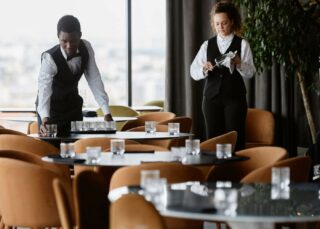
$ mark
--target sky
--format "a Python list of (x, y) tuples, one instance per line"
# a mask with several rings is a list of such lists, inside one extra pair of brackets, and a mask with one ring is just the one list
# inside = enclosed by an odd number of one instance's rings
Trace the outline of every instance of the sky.
[[(57, 0), (53, 1), (49, 0), (11, 0), (1, 5), (0, 12), (0, 27), (2, 31), (1, 40), (7, 40), (9, 41), (23, 39), (42, 39), (56, 41), (56, 25), (60, 17), (66, 14), (71, 14), (77, 17), (80, 21), (82, 27), (83, 37), (89, 40), (93, 36), (97, 39), (111, 38), (112, 40), (123, 39), (126, 33), (126, 0)], [(146, 32), (154, 35), (161, 36), (163, 35), (158, 33), (164, 29), (160, 29), (153, 25), (156, 20), (163, 20), (165, 11), (164, 6), (165, 0), (132, 0), (133, 16), (133, 28), (138, 39), (143, 42)], [(159, 3), (161, 2), (164, 4), (154, 4), (155, 2)], [(159, 23), (164, 25), (166, 23)]]

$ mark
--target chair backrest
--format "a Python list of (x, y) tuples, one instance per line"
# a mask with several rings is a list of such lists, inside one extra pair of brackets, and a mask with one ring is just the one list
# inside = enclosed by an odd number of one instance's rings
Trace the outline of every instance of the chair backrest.
[(53, 182), (53, 189), (57, 206), (59, 216), (62, 228), (65, 229), (73, 229), (76, 224), (75, 222), (74, 215), (74, 205), (72, 201), (71, 203), (68, 197), (69, 195), (68, 191), (71, 190), (66, 186), (58, 179), (54, 179)]
[(44, 141), (30, 137), (25, 135), (21, 135), (3, 134), (4, 135), (0, 135), (0, 150), (17, 150), (19, 151), (31, 153), (40, 156), (46, 156), (50, 154), (59, 154), (60, 150), (52, 145)]
[(246, 121), (246, 148), (258, 146), (270, 146), (274, 144), (275, 124), (274, 116), (273, 116), (272, 112), (266, 110), (250, 108), (248, 110)]
[(104, 178), (101, 174), (91, 171), (83, 171), (75, 176), (73, 189), (75, 206), (75, 212), (77, 225), (79, 229), (91, 228), (100, 229), (104, 229), (108, 228), (109, 224), (109, 204), (106, 189), (107, 191), (107, 184)]
[(176, 115), (174, 113), (170, 112), (149, 112), (151, 113), (147, 113), (139, 115), (138, 115), (136, 120), (130, 120), (126, 122), (125, 123), (122, 128), (121, 130), (123, 131), (131, 129), (135, 127), (142, 126), (146, 125), (145, 124), (145, 121), (154, 121), (159, 122), (171, 119), (176, 117)]
[(175, 163), (164, 163), (158, 162), (160, 163), (146, 163), (135, 166), (123, 167), (115, 171), (111, 178), (110, 185), (110, 190), (123, 186), (134, 185), (140, 185), (140, 170), (151, 170), (155, 169), (160, 170), (160, 176), (166, 178), (168, 183), (180, 182), (191, 181), (204, 181), (204, 177), (200, 170), (192, 166)]
[(0, 135), (5, 134), (18, 135), (27, 136), (26, 134), (19, 131), (13, 130), (12, 129), (0, 128)]
[(27, 130), (27, 134), (35, 134), (39, 133), (39, 131), (38, 122), (36, 121), (32, 121), (34, 122), (30, 122), (28, 125)]
[[(86, 147), (89, 146), (101, 146), (103, 152), (104, 151), (110, 148), (110, 146), (111, 138), (86, 138), (82, 139), (76, 140), (74, 144), (76, 153), (85, 153), (86, 151)], [(139, 144), (139, 143), (133, 140), (125, 140), (125, 144)]]
[(253, 171), (247, 175), (242, 179), (241, 180), (242, 183), (271, 183), (272, 172), (272, 168), (275, 167), (289, 167), (290, 169), (290, 180), (293, 182), (308, 182), (311, 166), (311, 158), (307, 156), (301, 156), (297, 157), (294, 157), (282, 160), (271, 165), (263, 167)]
[[(60, 176), (52, 171), (31, 163), (7, 158), (0, 158), (0, 199), (1, 213), (3, 221), (6, 226), (30, 227), (34, 228), (55, 227), (61, 226), (58, 212), (54, 196), (52, 185), (54, 179), (60, 179)], [(62, 178), (60, 182), (64, 182)]]
[(110, 229), (136, 228), (144, 228), (161, 229), (165, 229), (166, 227), (163, 219), (159, 213), (151, 203), (147, 201), (141, 196), (137, 194), (127, 194), (118, 199), (111, 204), (110, 213)]
[(184, 116), (180, 116), (167, 120), (158, 122), (158, 125), (168, 125), (168, 123), (180, 123), (180, 132), (186, 133), (190, 133), (191, 132), (192, 124), (192, 118)]
[(1, 125), (0, 124), (0, 129), (4, 129), (5, 127)]
[(143, 104), (145, 106), (158, 106), (164, 108), (164, 101), (162, 100), (152, 100), (154, 101), (149, 101)]
[(200, 149), (204, 151), (215, 151), (216, 149), (216, 144), (222, 144), (231, 143), (233, 148), (234, 149), (237, 139), (237, 132), (235, 131), (231, 131), (229, 132), (224, 134), (216, 137), (214, 137), (205, 141), (200, 143)]
[(224, 180), (238, 182), (245, 176), (251, 172), (259, 168), (270, 165), (287, 157), (288, 154), (285, 148), (280, 147), (270, 146), (266, 146), (262, 147), (255, 147), (243, 150), (236, 152), (236, 155), (241, 156), (249, 157), (249, 159), (247, 160), (229, 163), (227, 164), (212, 166), (207, 175), (207, 181), (211, 181)]
[[(184, 182), (189, 181), (197, 181), (204, 182), (204, 176), (201, 171), (194, 167), (189, 165), (185, 165), (176, 163), (163, 163), (147, 163), (136, 166), (127, 167), (123, 167), (119, 169), (114, 172), (111, 178), (110, 185), (110, 190), (120, 187), (124, 186), (133, 185), (140, 185), (140, 170), (153, 170), (155, 169), (160, 170), (160, 177), (166, 178), (168, 183)], [(176, 229), (177, 228), (193, 228), (195, 229), (202, 228), (203, 222), (196, 220), (180, 219), (169, 217), (165, 217), (165, 221), (168, 228)]]
[(0, 150), (0, 158), (9, 158), (23, 161), (35, 164), (53, 171), (54, 172), (60, 175), (68, 182), (71, 182), (69, 171), (68, 167), (66, 165), (62, 165), (50, 163), (43, 161), (40, 156), (33, 154), (16, 150)]

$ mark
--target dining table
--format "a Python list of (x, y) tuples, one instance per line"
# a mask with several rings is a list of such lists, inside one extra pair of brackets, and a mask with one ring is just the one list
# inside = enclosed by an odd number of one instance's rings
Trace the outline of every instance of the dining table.
[(203, 152), (197, 155), (176, 155), (169, 151), (126, 151), (122, 156), (114, 154), (110, 152), (102, 152), (100, 158), (98, 162), (94, 163), (87, 159), (86, 153), (77, 154), (72, 158), (63, 158), (59, 155), (49, 155), (42, 158), (42, 160), (47, 162), (60, 164), (73, 165), (100, 166), (119, 167), (140, 165), (141, 163), (160, 162), (174, 162), (181, 163), (187, 165), (221, 165), (227, 163), (238, 161), (248, 160), (248, 157), (238, 156), (234, 156), (227, 158), (218, 158), (215, 156), (215, 152), (208, 152), (210, 151)]
[[(308, 223), (314, 226), (315, 222), (320, 221), (320, 183), (291, 183), (284, 191), (286, 195), (274, 196), (275, 187), (271, 184), (259, 183), (246, 184), (227, 182), (216, 182), (202, 183), (195, 181), (188, 181), (190, 182), (168, 184), (165, 188), (165, 192), (162, 199), (162, 204), (158, 211), (163, 216), (217, 222), (225, 222), (233, 229), (273, 229), (277, 223), (282, 224)], [(235, 211), (231, 214), (221, 210), (221, 201), (217, 203), (217, 190), (221, 191), (236, 190), (237, 196), (235, 207)], [(130, 193), (145, 194), (145, 190), (138, 186), (125, 186), (111, 190), (107, 196), (112, 203), (123, 195)]]

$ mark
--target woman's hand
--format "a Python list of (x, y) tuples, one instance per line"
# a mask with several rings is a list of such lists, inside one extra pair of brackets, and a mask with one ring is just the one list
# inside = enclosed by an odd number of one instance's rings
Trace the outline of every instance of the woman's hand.
[(212, 62), (209, 61), (207, 62), (203, 65), (203, 71), (206, 75), (208, 72), (208, 71), (212, 71), (213, 70), (215, 66), (210, 63)]
[(238, 54), (236, 54), (234, 58), (232, 60), (233, 64), (234, 63), (238, 69), (239, 68), (241, 67), (241, 60)]
[(49, 119), (45, 117), (45, 118), (42, 119), (42, 121), (39, 132), (40, 134), (40, 136), (47, 136), (47, 131), (46, 124), (48, 123)]
[(107, 121), (113, 121), (112, 115), (111, 114), (107, 114), (104, 116), (104, 120)]

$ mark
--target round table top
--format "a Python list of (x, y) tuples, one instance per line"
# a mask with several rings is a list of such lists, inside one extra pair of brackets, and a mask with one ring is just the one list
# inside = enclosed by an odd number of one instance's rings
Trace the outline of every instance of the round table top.
[[(211, 221), (225, 221), (233, 223), (237, 228), (241, 228), (248, 223), (264, 223), (269, 224), (285, 222), (314, 222), (320, 220), (320, 206), (319, 191), (320, 185), (315, 183), (297, 183), (291, 184), (286, 191), (287, 193), (281, 198), (275, 198), (272, 193), (274, 189), (271, 184), (242, 184), (229, 182), (228, 186), (221, 188), (226, 190), (232, 188), (237, 190), (238, 194), (238, 198), (236, 214), (232, 215), (227, 215), (218, 211), (214, 207), (214, 192), (218, 187), (218, 183), (221, 187), (221, 182), (201, 184), (200, 182), (186, 182), (188, 183), (172, 184), (168, 185), (166, 191), (166, 203), (164, 208), (160, 210), (161, 215), (165, 216), (192, 219), (206, 220)], [(110, 191), (108, 196), (111, 203), (123, 195), (129, 193), (142, 193), (140, 186), (130, 186), (126, 187), (121, 187)]]
[(115, 155), (110, 152), (105, 152), (101, 154), (101, 157), (98, 163), (93, 164), (87, 161), (87, 156), (85, 153), (77, 154), (75, 158), (61, 158), (60, 155), (50, 155), (42, 158), (42, 160), (53, 163), (66, 164), (71, 165), (78, 164), (92, 166), (112, 166), (117, 167), (138, 165), (145, 162), (177, 162), (188, 165), (215, 165), (233, 162), (236, 161), (246, 160), (249, 158), (245, 157), (234, 156), (226, 159), (217, 159), (214, 154), (208, 155), (204, 154), (194, 155), (187, 155), (183, 157), (178, 157), (171, 152), (149, 151), (148, 152), (144, 151), (138, 153), (130, 151), (126, 153), (122, 156)]

